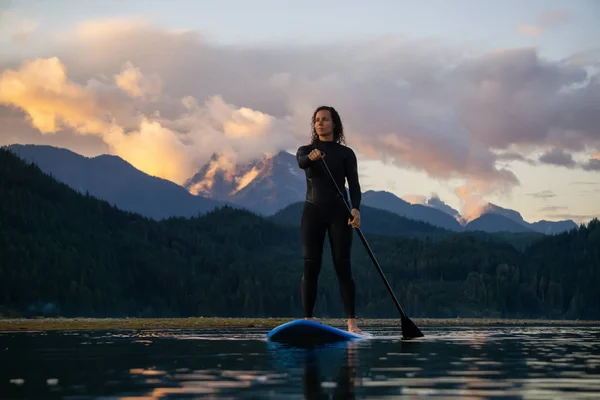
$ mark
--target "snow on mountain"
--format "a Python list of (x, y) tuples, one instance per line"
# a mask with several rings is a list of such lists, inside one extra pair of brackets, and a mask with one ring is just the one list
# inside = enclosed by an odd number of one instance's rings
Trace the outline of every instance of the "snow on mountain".
[(217, 200), (226, 201), (237, 204), (260, 214), (269, 215), (294, 202), (303, 201), (305, 194), (305, 180), (303, 171), (299, 169), (294, 155), (284, 151), (281, 151), (273, 155), (267, 155), (262, 158), (241, 164), (230, 162), (226, 156), (214, 154), (208, 162), (191, 178), (183, 186), (192, 193)]

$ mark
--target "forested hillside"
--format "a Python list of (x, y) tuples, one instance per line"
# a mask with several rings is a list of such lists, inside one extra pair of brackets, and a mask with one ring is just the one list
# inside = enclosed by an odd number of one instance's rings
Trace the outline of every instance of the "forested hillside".
[[(363, 233), (393, 236), (401, 236), (436, 241), (442, 240), (452, 236), (476, 237), (481, 240), (492, 242), (509, 243), (521, 251), (532, 243), (544, 237), (544, 234), (537, 232), (500, 232), (490, 233), (476, 230), (459, 233), (432, 225), (426, 222), (410, 219), (386, 210), (363, 205), (361, 209), (361, 228)], [(303, 202), (296, 202), (267, 218), (276, 222), (299, 228), (303, 206)]]
[[(56, 305), (47, 309), (53, 315), (73, 316), (301, 316), (299, 286), (302, 273), (301, 247), (298, 227), (282, 225), (245, 211), (224, 207), (201, 217), (171, 219), (159, 222), (119, 210), (102, 201), (78, 193), (7, 151), (0, 150), (0, 307), (6, 311), (27, 315), (44, 305)], [(413, 238), (370, 234), (367, 238), (379, 262), (403, 307), (411, 317), (497, 316), (510, 317), (600, 318), (600, 225), (595, 219), (588, 225), (564, 234), (538, 240), (522, 251), (507, 243), (464, 234), (450, 235), (435, 241)], [(356, 236), (353, 252), (354, 272), (357, 280), (358, 312), (360, 317), (397, 317), (397, 311), (360, 241)], [(316, 310), (316, 316), (342, 316), (339, 294), (327, 248)]]

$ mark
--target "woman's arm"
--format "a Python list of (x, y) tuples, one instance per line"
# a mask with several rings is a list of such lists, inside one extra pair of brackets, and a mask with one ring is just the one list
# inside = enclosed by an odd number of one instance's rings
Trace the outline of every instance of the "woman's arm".
[(309, 156), (311, 150), (310, 146), (306, 145), (299, 147), (297, 151), (296, 156), (298, 164), (301, 169), (305, 169), (309, 167), (311, 163), (311, 159), (310, 161)]
[(346, 165), (346, 177), (348, 182), (351, 202), (353, 208), (360, 211), (361, 199), (361, 189), (358, 176), (358, 172), (357, 159), (355, 154), (352, 149), (348, 148), (348, 155)]

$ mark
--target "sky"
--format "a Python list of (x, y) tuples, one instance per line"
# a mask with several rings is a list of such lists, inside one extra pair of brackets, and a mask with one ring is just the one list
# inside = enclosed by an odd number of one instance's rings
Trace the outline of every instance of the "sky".
[(65, 147), (88, 157), (105, 153), (118, 155), (145, 172), (183, 184), (216, 152), (222, 155), (223, 168), (281, 150), (293, 151), (309, 141), (311, 112), (321, 104), (332, 105), (341, 113), (347, 144), (357, 153), (362, 190), (386, 190), (415, 203), (437, 198), (468, 216), (475, 217), (486, 202), (517, 210), (527, 221), (572, 219), (581, 224), (600, 214), (600, 5), (597, 1), (392, 1), (252, 1), (36, 1), (0, 1), (0, 144), (33, 143)]

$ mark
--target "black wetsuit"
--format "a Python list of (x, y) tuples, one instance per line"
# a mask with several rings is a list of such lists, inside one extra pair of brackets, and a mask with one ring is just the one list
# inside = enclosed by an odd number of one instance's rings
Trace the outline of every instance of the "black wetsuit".
[[(296, 155), (299, 167), (305, 171), (307, 188), (301, 223), (301, 232), (304, 262), (304, 272), (301, 284), (301, 290), (305, 317), (312, 317), (317, 294), (318, 278), (322, 262), (322, 256), (325, 233), (328, 233), (334, 264), (344, 308), (348, 318), (355, 318), (355, 285), (351, 270), (350, 260), (353, 231), (348, 223), (349, 215), (343, 201), (349, 201), (344, 182), (348, 180), (351, 208), (360, 209), (361, 196), (356, 157), (352, 149), (339, 143), (318, 141), (317, 143), (300, 147)], [(316, 148), (326, 155), (324, 160), (343, 195), (342, 199), (321, 160), (311, 161), (307, 155)]]

